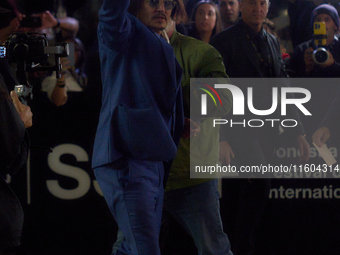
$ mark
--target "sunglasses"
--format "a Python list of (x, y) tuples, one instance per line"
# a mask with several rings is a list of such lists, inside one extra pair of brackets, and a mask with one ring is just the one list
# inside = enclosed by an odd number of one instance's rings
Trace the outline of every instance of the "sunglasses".
[[(174, 9), (174, 6), (175, 8), (177, 2), (176, 2), (172, 0), (163, 0), (164, 7), (166, 10), (170, 10)], [(149, 4), (150, 7), (154, 8), (158, 8), (160, 6), (161, 2), (160, 0), (146, 0)]]

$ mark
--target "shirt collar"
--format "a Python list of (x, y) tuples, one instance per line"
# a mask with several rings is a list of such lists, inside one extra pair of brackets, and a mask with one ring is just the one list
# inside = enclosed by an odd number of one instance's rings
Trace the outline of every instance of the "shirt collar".
[(265, 31), (262, 26), (260, 32), (256, 33), (258, 32), (254, 31), (250, 26), (248, 26), (242, 19), (239, 21), (245, 29), (248, 34), (250, 38), (250, 39), (254, 39), (259, 35), (263, 37), (265, 36)]
[(170, 44), (172, 45), (174, 41), (176, 41), (177, 36), (178, 38), (179, 31), (178, 33), (176, 29), (175, 29), (171, 37), (170, 38)]

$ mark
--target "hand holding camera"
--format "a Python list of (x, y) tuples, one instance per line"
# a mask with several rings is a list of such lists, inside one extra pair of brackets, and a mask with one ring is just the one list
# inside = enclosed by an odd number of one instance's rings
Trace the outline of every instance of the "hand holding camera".
[[(329, 59), (331, 54), (330, 53), (324, 46), (326, 46), (327, 42), (327, 33), (326, 26), (325, 22), (314, 22), (314, 37), (313, 35), (314, 41), (315, 46), (316, 44), (316, 49), (313, 51), (312, 58), (315, 63), (320, 65), (321, 66), (328, 66), (331, 61)], [(334, 60), (333, 58), (333, 62), (334, 64)]]
[(61, 71), (63, 75), (68, 70), (72, 68), (71, 64), (67, 57), (61, 57), (60, 59), (62, 67), (62, 70)]
[(28, 128), (32, 126), (32, 120), (33, 114), (30, 107), (21, 103), (15, 91), (11, 91), (10, 95), (13, 103), (15, 107), (19, 114), (19, 115), (25, 126), (25, 128)]
[(305, 67), (305, 71), (306, 75), (309, 75), (312, 71), (315, 63), (316, 64), (320, 67), (325, 68), (335, 63), (334, 59), (332, 55), (325, 47), (327, 44), (327, 37), (328, 39), (327, 33), (326, 26), (325, 22), (316, 22), (313, 24), (314, 32), (314, 36), (313, 34), (314, 42), (316, 48), (314, 49), (311, 47), (305, 50), (304, 57)]
[(38, 29), (51, 28), (55, 27), (58, 25), (58, 21), (49, 11), (45, 11), (45, 12), (29, 15), (31, 16), (26, 16), (22, 19), (20, 23), (20, 27), (29, 28), (40, 28)]

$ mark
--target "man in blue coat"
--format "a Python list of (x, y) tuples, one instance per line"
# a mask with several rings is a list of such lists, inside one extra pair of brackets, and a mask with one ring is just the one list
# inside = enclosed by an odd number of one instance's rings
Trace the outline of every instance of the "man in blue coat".
[(183, 123), (182, 101), (180, 83), (182, 71), (174, 56), (172, 48), (162, 36), (164, 30), (173, 15), (178, 11), (177, 0), (131, 0), (104, 0), (103, 5), (99, 12), (98, 36), (103, 85), (102, 106), (95, 140), (92, 163), (95, 175), (109, 207), (125, 238), (116, 254), (160, 254), (158, 239), (160, 228), (164, 189), (163, 184), (164, 170), (163, 163), (172, 160), (176, 154), (178, 141), (182, 133)]

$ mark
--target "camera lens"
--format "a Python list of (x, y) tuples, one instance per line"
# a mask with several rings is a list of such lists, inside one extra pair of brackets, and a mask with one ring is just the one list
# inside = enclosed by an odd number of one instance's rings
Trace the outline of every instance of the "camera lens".
[(321, 64), (327, 61), (329, 56), (329, 54), (325, 48), (321, 47), (317, 48), (313, 53), (313, 59), (315, 63), (320, 64)]

